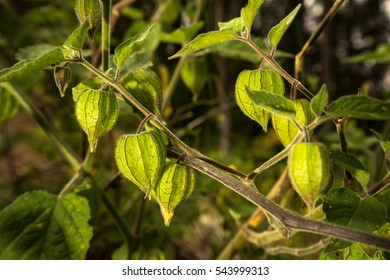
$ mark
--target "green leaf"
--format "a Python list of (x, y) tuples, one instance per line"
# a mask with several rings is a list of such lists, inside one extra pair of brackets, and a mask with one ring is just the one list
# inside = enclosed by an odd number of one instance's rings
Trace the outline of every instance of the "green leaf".
[(373, 197), (366, 197), (360, 202), (349, 222), (348, 226), (359, 229), (371, 232), (378, 230), (381, 226), (386, 221), (387, 217), (387, 211), (386, 206), (377, 199)]
[(370, 179), (370, 174), (366, 171), (364, 166), (355, 156), (338, 151), (331, 151), (330, 155), (330, 159), (336, 164), (340, 166), (350, 172), (354, 177), (363, 187), (365, 189)]
[(42, 259), (56, 260), (61, 259), (84, 259), (86, 255), (92, 235), (92, 228), (88, 223), (90, 216), (90, 212), (87, 200), (84, 198), (71, 193), (60, 198), (45, 191), (35, 191), (22, 194), (10, 205), (5, 208), (0, 214), (0, 259), (31, 259), (35, 260)]
[(205, 58), (194, 58), (192, 59), (187, 59), (184, 63), (180, 73), (182, 79), (184, 83), (191, 91), (193, 95), (193, 100), (197, 99), (204, 87), (209, 77), (207, 69), (207, 64)]
[(372, 260), (372, 258), (366, 254), (366, 253), (363, 249), (360, 244), (356, 243), (354, 244), (353, 244), (348, 248), (345, 251), (345, 260)]
[(196, 37), (175, 54), (168, 59), (176, 58), (188, 55), (205, 48), (235, 39), (236, 37), (234, 30), (230, 29), (225, 29), (218, 31), (213, 31), (206, 33), (201, 34)]
[(86, 38), (88, 34), (88, 32), (90, 28), (89, 23), (87, 18), (79, 27), (74, 30), (64, 43), (63, 46), (64, 48), (73, 50), (77, 51), (81, 51), (83, 47)]
[(131, 38), (122, 43), (115, 48), (114, 62), (117, 66), (119, 68), (123, 65), (126, 60), (134, 53), (138, 51), (144, 46), (144, 42), (148, 37), (155, 25), (156, 24), (152, 24), (146, 31)]
[(368, 61), (372, 61), (378, 63), (386, 63), (390, 62), (390, 44), (382, 44), (377, 47), (373, 52), (368, 52), (354, 56), (347, 58), (346, 61), (348, 63), (358, 63)]
[(328, 102), (329, 96), (327, 88), (325, 84), (324, 84), (319, 91), (312, 99), (310, 102), (311, 109), (316, 116), (320, 116)]
[(35, 59), (42, 56), (47, 53), (56, 49), (58, 49), (58, 46), (56, 46), (48, 44), (35, 44), (37, 45), (32, 45), (22, 48), (18, 49), (17, 54), (16, 52), (15, 57), (17, 60), (30, 59)]
[(0, 86), (0, 127), (2, 126), (4, 122), (16, 115), (18, 111), (19, 107), (19, 105), (16, 99), (5, 89)]
[(160, 117), (161, 112), (162, 98), (162, 86), (159, 78), (156, 73), (151, 70), (147, 69), (140, 69), (134, 72), (129, 72), (121, 81), (121, 83), (125, 89), (129, 92), (144, 106), (149, 110)]
[(56, 48), (58, 49), (51, 50), (41, 55), (40, 57), (32, 59), (28, 59), (22, 60), (15, 64), (11, 67), (0, 70), (0, 82), (2, 82), (10, 80), (17, 79), (23, 76), (32, 72), (40, 70), (50, 66), (53, 66), (65, 60), (62, 49)]
[(218, 25), (220, 30), (229, 29), (233, 29), (234, 32), (239, 34), (243, 29), (244, 27), (244, 23), (241, 17), (237, 17), (227, 22), (219, 22)]
[(97, 144), (100, 137), (112, 129), (118, 117), (118, 103), (115, 94), (111, 92), (91, 89), (87, 89), (82, 92), (77, 101), (75, 110), (76, 118), (87, 135), (90, 146), (90, 150), (92, 153), (96, 151)]
[(254, 90), (263, 90), (272, 93), (276, 95), (284, 95), (284, 85), (283, 81), (281, 77), (276, 71), (270, 70), (256, 69), (258, 70), (245, 70), (241, 72), (237, 79), (235, 89), (235, 93), (237, 104), (244, 114), (261, 125), (264, 131), (266, 131), (268, 122), (270, 117), (270, 113), (263, 108), (256, 105), (249, 96), (247, 92), (247, 88)]
[(379, 141), (382, 149), (387, 156), (389, 156), (390, 152), (390, 141), (386, 139), (385, 138), (382, 134), (372, 129), (370, 129), (370, 130), (378, 141)]
[(169, 43), (173, 43), (184, 44), (186, 43), (194, 37), (204, 25), (204, 22), (197, 22), (193, 24), (188, 26), (181, 27), (177, 29), (170, 33), (162, 33), (160, 34), (160, 38), (161, 42)]
[(247, 29), (247, 34), (250, 34), (251, 30), (252, 24), (261, 5), (263, 4), (264, 0), (249, 0), (247, 5), (243, 8), (241, 10), (241, 17)]
[(294, 10), (276, 25), (270, 29), (269, 34), (268, 32), (267, 38), (271, 45), (274, 50), (276, 49), (280, 41), (284, 34), (291, 24), (298, 12), (302, 4), (298, 4)]
[(329, 191), (326, 195), (322, 197), (323, 203), (323, 209), (326, 214), (326, 217), (329, 222), (335, 223), (341, 225), (347, 225), (359, 205), (360, 200), (355, 192), (348, 188), (340, 188)]
[(264, 91), (263, 90), (259, 91), (251, 90), (248, 86), (246, 90), (249, 97), (253, 102), (255, 104), (261, 108), (279, 116), (283, 116), (289, 119), (293, 120), (296, 114), (295, 107), (294, 103), (290, 100), (284, 97), (285, 96), (278, 95)]
[(336, 100), (329, 105), (327, 113), (332, 117), (346, 117), (362, 119), (381, 120), (385, 120), (390, 119), (390, 102), (383, 101), (381, 100), (366, 96), (356, 95), (351, 95), (347, 96), (344, 96)]
[(101, 202), (101, 191), (98, 190), (99, 186), (96, 186), (94, 181), (89, 177), (85, 177), (77, 186), (73, 187), (72, 192), (76, 194), (80, 197), (84, 197), (88, 202), (88, 203), (90, 210), (90, 215), (91, 217), (89, 223), (92, 227), (95, 224), (96, 218), (98, 214), (100, 202)]

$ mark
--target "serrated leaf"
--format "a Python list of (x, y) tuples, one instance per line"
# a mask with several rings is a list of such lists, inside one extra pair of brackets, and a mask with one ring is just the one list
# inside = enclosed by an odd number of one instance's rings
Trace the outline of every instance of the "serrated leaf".
[(327, 88), (325, 84), (324, 84), (319, 91), (312, 99), (310, 102), (310, 105), (313, 112), (316, 116), (320, 116), (328, 102), (329, 96)]
[(120, 172), (137, 186), (144, 192), (149, 195), (160, 177), (166, 158), (166, 148), (159, 134), (152, 132), (143, 132), (139, 134), (134, 134), (124, 135), (119, 138), (115, 151), (115, 157), (117, 166)]
[(338, 151), (331, 151), (330, 156), (331, 161), (345, 169), (351, 173), (354, 177), (363, 187), (364, 188), (366, 187), (370, 179), (370, 174), (366, 171), (364, 166), (355, 156)]
[(295, 107), (294, 103), (290, 100), (284, 97), (285, 96), (278, 95), (264, 91), (257, 91), (247, 88), (246, 90), (250, 99), (258, 106), (263, 109), (269, 111), (270, 113), (285, 117), (291, 120), (293, 120), (296, 114)]
[(170, 164), (165, 165), (160, 178), (156, 186), (152, 191), (153, 196), (159, 204), (162, 215), (166, 226), (169, 226), (171, 220), (174, 214), (174, 210), (180, 203), (188, 198), (192, 192), (194, 188), (195, 182), (195, 177), (194, 172), (191, 168), (184, 165), (176, 164), (172, 164), (168, 163)]
[(88, 34), (88, 32), (90, 28), (89, 23), (87, 18), (81, 25), (77, 27), (67, 39), (64, 43), (63, 46), (64, 48), (73, 50), (77, 51), (81, 51), (83, 47), (86, 38)]
[(110, 130), (112, 129), (118, 117), (118, 103), (115, 94), (107, 91), (95, 90), (91, 89), (87, 89), (82, 92), (77, 101), (75, 110), (76, 118), (88, 137), (91, 152), (95, 152), (99, 138)]
[(53, 66), (65, 60), (62, 49), (56, 48), (58, 49), (51, 50), (41, 55), (40, 57), (32, 59), (28, 59), (22, 60), (12, 66), (13, 67), (2, 69), (0, 71), (0, 82), (2, 82), (10, 80), (17, 79), (23, 76), (32, 72), (40, 70), (50, 66)]
[(188, 55), (200, 50), (208, 47), (235, 39), (236, 37), (234, 30), (230, 29), (223, 29), (225, 30), (213, 31), (209, 31), (211, 32), (201, 34), (196, 37), (175, 54), (168, 58), (171, 59), (176, 58)]
[(134, 53), (138, 51), (143, 47), (144, 43), (144, 42), (148, 37), (152, 30), (155, 26), (155, 24), (152, 24), (146, 31), (142, 33), (132, 37), (119, 45), (115, 48), (114, 62), (117, 66), (119, 68), (122, 66), (127, 59), (129, 57)]
[(205, 58), (199, 58), (195, 59), (187, 59), (182, 66), (180, 74), (182, 79), (184, 83), (191, 91), (193, 95), (193, 100), (197, 99), (204, 87), (208, 79), (207, 64)]
[(160, 117), (161, 112), (162, 98), (162, 86), (159, 78), (156, 73), (151, 70), (147, 69), (140, 69), (134, 72), (130, 72), (122, 79), (121, 83), (125, 89), (129, 92), (144, 106), (149, 110)]
[(236, 17), (227, 22), (219, 22), (218, 25), (219, 29), (222, 30), (227, 29), (231, 29), (238, 34), (242, 31), (244, 27), (244, 23), (241, 17)]
[(18, 111), (19, 107), (18, 101), (5, 89), (0, 86), (0, 127), (2, 126), (4, 122), (10, 119), (14, 116), (15, 116)]
[(66, 195), (60, 198), (45, 191), (35, 191), (22, 194), (10, 205), (5, 208), (0, 214), (0, 259), (31, 259), (35, 260), (42, 259), (54, 260), (65, 259), (84, 259), (86, 255), (92, 235), (92, 228), (88, 223), (90, 216), (90, 212), (87, 200), (72, 193)]
[(247, 5), (243, 8), (241, 10), (241, 17), (247, 29), (247, 33), (250, 34), (251, 30), (252, 24), (261, 5), (263, 4), (264, 0), (249, 0)]
[(361, 119), (381, 120), (385, 120), (390, 119), (390, 102), (384, 101), (374, 98), (366, 96), (356, 95), (350, 95), (341, 97), (330, 104), (327, 111), (328, 115), (332, 117), (345, 117)]
[(276, 49), (280, 41), (284, 34), (291, 24), (298, 12), (302, 4), (298, 4), (295, 9), (291, 12), (282, 20), (276, 25), (270, 29), (270, 30), (267, 36), (268, 40), (270, 43), (273, 49)]
[(386, 206), (377, 199), (373, 197), (367, 197), (360, 201), (359, 206), (355, 210), (353, 215), (348, 225), (348, 226), (359, 229), (367, 231), (372, 232), (379, 229), (384, 222), (386, 221), (387, 217), (387, 211)]
[(200, 21), (188, 26), (181, 27), (177, 29), (170, 33), (164, 33), (160, 34), (160, 38), (161, 42), (172, 43), (184, 44), (186, 43), (194, 37), (204, 25), (204, 22)]
[(355, 192), (348, 188), (338, 188), (330, 191), (322, 197), (323, 203), (323, 209), (326, 214), (326, 217), (329, 222), (335, 223), (341, 225), (347, 225), (359, 205), (360, 200)]

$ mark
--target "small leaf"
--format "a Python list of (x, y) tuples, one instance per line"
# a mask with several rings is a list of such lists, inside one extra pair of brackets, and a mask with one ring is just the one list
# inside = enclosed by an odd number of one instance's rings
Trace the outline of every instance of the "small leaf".
[(134, 134), (124, 135), (119, 138), (115, 151), (115, 157), (117, 166), (120, 172), (128, 179), (141, 189), (148, 197), (151, 193), (152, 189), (159, 180), (166, 158), (166, 148), (160, 135), (154, 132), (143, 132), (139, 134)]
[(378, 99), (366, 96), (356, 95), (351, 95), (347, 96), (344, 96), (332, 102), (329, 106), (327, 112), (331, 117), (345, 117), (362, 119), (381, 120), (385, 120), (390, 119), (390, 102), (383, 101)]
[(326, 214), (326, 217), (329, 222), (335, 223), (341, 225), (347, 225), (359, 205), (360, 200), (355, 192), (348, 188), (340, 188), (329, 191), (326, 195), (322, 197), (323, 203), (323, 209)]
[(361, 54), (347, 58), (346, 61), (348, 63), (358, 63), (368, 61), (379, 63), (389, 63), (390, 61), (390, 44), (382, 44), (377, 47), (374, 51)]
[(51, 50), (43, 54), (39, 57), (32, 59), (28, 59), (22, 60), (12, 66), (13, 67), (2, 69), (0, 71), (0, 82), (9, 81), (7, 80), (17, 79), (23, 76), (32, 72), (40, 70), (50, 66), (53, 66), (65, 60), (62, 49), (56, 48), (58, 49)]
[(241, 10), (241, 17), (247, 29), (247, 34), (250, 34), (251, 30), (252, 24), (261, 5), (262, 5), (264, 0), (249, 0), (247, 5), (243, 8)]
[(256, 105), (249, 96), (247, 92), (247, 88), (254, 90), (264, 90), (272, 93), (276, 95), (284, 95), (284, 85), (283, 81), (281, 77), (276, 71), (270, 70), (256, 69), (258, 70), (245, 70), (241, 72), (237, 79), (235, 89), (235, 93), (237, 104), (244, 114), (261, 125), (264, 131), (267, 131), (267, 125), (270, 117), (270, 113), (263, 108)]
[(218, 31), (213, 31), (206, 33), (201, 34), (196, 37), (175, 54), (168, 58), (171, 59), (180, 57), (188, 55), (200, 50), (214, 45), (232, 40), (236, 38), (234, 30), (230, 29), (225, 29)]
[(149, 110), (160, 117), (161, 112), (162, 96), (162, 86), (159, 78), (156, 73), (151, 70), (147, 69), (140, 69), (134, 72), (130, 72), (123, 78), (121, 82), (124, 88), (129, 92), (144, 106)]
[(0, 259), (30, 259), (34, 260), (43, 259), (51, 260), (70, 259), (84, 259), (86, 255), (92, 235), (92, 228), (88, 223), (90, 216), (90, 212), (87, 200), (74, 194), (70, 193), (60, 198), (45, 191), (34, 191), (25, 193), (17, 198), (13, 203), (5, 208), (0, 214)]
[(0, 127), (2, 126), (4, 122), (16, 115), (18, 111), (19, 107), (17, 100), (5, 89), (1, 87), (0, 88)]
[(385, 224), (387, 217), (387, 211), (386, 206), (377, 199), (373, 197), (366, 197), (360, 202), (349, 222), (348, 226), (359, 229), (367, 231), (372, 232), (379, 229), (384, 222)]
[(271, 28), (267, 36), (269, 42), (274, 50), (276, 49), (280, 41), (284, 34), (291, 24), (298, 12), (302, 4), (298, 4), (295, 9), (275, 26)]
[(143, 47), (144, 43), (144, 42), (148, 37), (155, 25), (156, 24), (153, 24), (144, 32), (133, 37), (132, 37), (119, 45), (115, 48), (114, 62), (117, 66), (119, 68), (123, 65), (127, 58), (131, 56), (134, 53), (138, 51)]
[(156, 186), (152, 191), (153, 196), (159, 204), (164, 221), (166, 226), (169, 226), (171, 220), (174, 214), (174, 210), (180, 203), (188, 198), (192, 192), (194, 188), (195, 182), (195, 176), (194, 172), (191, 168), (184, 165), (178, 164), (172, 164), (170, 163), (165, 166), (163, 170), (160, 178)]
[(229, 29), (233, 29), (234, 32), (238, 34), (242, 31), (244, 27), (244, 23), (241, 17), (237, 17), (227, 22), (219, 22), (218, 25), (220, 30)]
[(100, 137), (112, 129), (112, 128), (116, 122), (118, 115), (118, 103), (115, 94), (107, 91), (88, 89), (82, 92), (77, 101), (75, 111), (77, 120), (87, 135), (90, 146), (90, 150), (92, 153), (96, 151), (97, 144)]
[(296, 112), (294, 103), (290, 100), (281, 95), (277, 95), (264, 91), (255, 91), (248, 88), (246, 90), (250, 99), (258, 106), (270, 112), (279, 116), (283, 116), (292, 120), (295, 116)]
[(65, 91), (67, 88), (71, 79), (71, 71), (69, 67), (65, 67), (57, 66), (54, 70), (54, 77), (56, 85), (59, 90), (61, 98), (65, 96)]
[(310, 102), (310, 105), (313, 112), (316, 116), (320, 116), (328, 102), (329, 96), (328, 91), (326, 85), (323, 85), (317, 94), (317, 95), (314, 96)]
[(209, 76), (207, 70), (207, 64), (204, 58), (200, 58), (196, 59), (187, 59), (184, 63), (180, 73), (182, 79), (184, 83), (191, 91), (193, 95), (193, 100), (197, 99), (204, 87), (207, 81)]
[(90, 27), (88, 22), (87, 18), (78, 28), (77, 27), (63, 44), (64, 48), (77, 51), (81, 51), (83, 47), (86, 38)]
[(160, 38), (161, 42), (169, 43), (173, 43), (184, 44), (186, 43), (194, 37), (204, 25), (204, 22), (197, 22), (193, 24), (188, 26), (181, 27), (177, 29), (170, 33), (164, 33), (160, 34)]
[(355, 156), (338, 151), (331, 151), (330, 155), (330, 159), (336, 164), (340, 166), (350, 172), (354, 177), (363, 187), (365, 189), (370, 179), (370, 174), (366, 171), (364, 166), (363, 165)]

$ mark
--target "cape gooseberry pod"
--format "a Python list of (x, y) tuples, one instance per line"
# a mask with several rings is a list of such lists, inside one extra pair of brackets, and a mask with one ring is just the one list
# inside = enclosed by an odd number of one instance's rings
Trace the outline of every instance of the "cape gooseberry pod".
[[(288, 119), (284, 117), (272, 114), (272, 125), (278, 136), (278, 137), (284, 146), (288, 146), (293, 140), (296, 136), (298, 132), (298, 129), (294, 123)], [(309, 101), (305, 99), (301, 99), (295, 100), (293, 102), (295, 106), (296, 114), (295, 119), (297, 123), (303, 126), (309, 124), (313, 121), (315, 117), (311, 110)]]
[(115, 151), (115, 157), (117, 166), (119, 170), (123, 175), (137, 186), (149, 196), (152, 190), (159, 179), (166, 159), (166, 148), (160, 135), (153, 131), (148, 131), (137, 134), (122, 135), (119, 139)]
[(92, 38), (92, 36), (98, 27), (100, 23), (102, 10), (100, 1), (98, 0), (76, 0), (75, 7), (75, 9), (76, 15), (80, 23), (83, 23), (87, 18), (88, 20), (90, 29), (89, 34)]
[(270, 113), (257, 105), (251, 100), (247, 93), (246, 88), (257, 91), (261, 90), (278, 95), (284, 95), (284, 85), (283, 80), (279, 73), (274, 70), (256, 69), (258, 70), (245, 70), (241, 72), (237, 79), (235, 89), (236, 102), (243, 113), (247, 116), (261, 125), (264, 131), (267, 131), (267, 125), (271, 115)]
[(290, 179), (293, 187), (307, 205), (309, 209), (313, 209), (315, 203), (319, 196), (332, 182), (332, 176), (327, 146), (320, 143), (314, 143), (302, 142), (293, 146), (288, 157), (288, 166)]
[(174, 163), (168, 163), (164, 168), (160, 179), (153, 190), (153, 196), (159, 204), (162, 215), (166, 226), (169, 226), (171, 220), (174, 214), (174, 210), (180, 203), (188, 198), (192, 192), (194, 188), (195, 182), (195, 175), (193, 169), (185, 165)]
[(76, 118), (88, 137), (91, 152), (95, 152), (99, 138), (110, 130), (115, 124), (118, 117), (118, 103), (115, 94), (111, 92), (91, 89), (85, 89), (80, 95), (76, 103), (75, 112)]

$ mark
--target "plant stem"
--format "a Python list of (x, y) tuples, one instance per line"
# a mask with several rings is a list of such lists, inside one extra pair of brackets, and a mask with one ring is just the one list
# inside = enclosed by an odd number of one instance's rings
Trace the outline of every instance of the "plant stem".
[[(295, 57), (295, 66), (294, 75), (295, 79), (299, 79), (303, 66), (303, 58), (311, 48), (314, 43), (318, 38), (337, 12), (337, 11), (341, 5), (342, 5), (345, 0), (336, 0), (331, 8), (326, 15), (322, 20), (315, 30), (311, 35), (304, 45), (301, 50)], [(296, 94), (295, 88), (294, 91), (293, 95), (295, 98)]]
[[(214, 179), (239, 194), (246, 199), (270, 214), (281, 222), (288, 229), (314, 233), (343, 239), (355, 242), (363, 243), (385, 249), (390, 251), (390, 238), (379, 236), (351, 228), (325, 222), (317, 221), (305, 218), (296, 213), (290, 211), (283, 208), (267, 198), (256, 190), (250, 188), (245, 184), (233, 176), (229, 175), (215, 167), (199, 159), (186, 155), (182, 156), (182, 161), (199, 171)], [(181, 154), (176, 150), (177, 156), (180, 156)], [(175, 150), (171, 148), (171, 152), (175, 152)]]
[(42, 114), (28, 98), (17, 89), (9, 82), (5, 82), (0, 84), (0, 85), (16, 98), (20, 104), (24, 109), (29, 116), (33, 118), (49, 137), (53, 141), (57, 148), (63, 155), (67, 160), (71, 166), (74, 171), (78, 172), (81, 162), (81, 160), (68, 145), (62, 138), (54, 129), (47, 120)]
[(266, 61), (284, 78), (294, 87), (295, 87), (300, 91), (309, 99), (311, 99), (315, 95), (309, 91), (299, 80), (295, 79), (276, 62), (273, 57), (270, 56), (262, 50), (251, 40), (246, 38), (240, 37), (236, 37), (236, 39), (243, 42), (247, 44), (261, 56), (262, 56), (265, 61)]
[(102, 22), (102, 67), (103, 71), (105, 71), (110, 68), (109, 67), (110, 45), (110, 24), (111, 8), (112, 0), (102, 0), (103, 5)]

